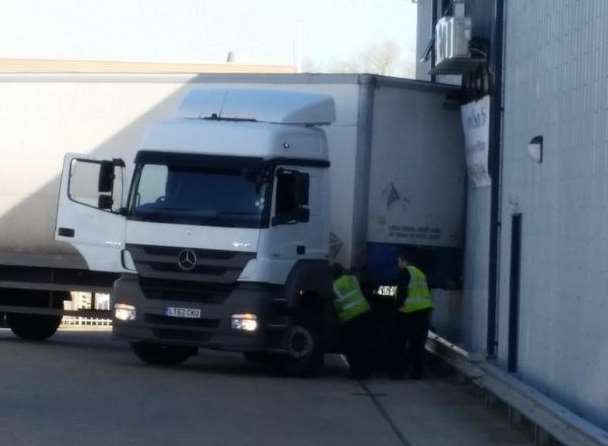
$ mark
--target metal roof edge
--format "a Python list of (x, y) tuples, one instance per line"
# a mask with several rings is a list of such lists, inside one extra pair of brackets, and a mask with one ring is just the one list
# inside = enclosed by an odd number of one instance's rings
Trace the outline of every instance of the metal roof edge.
[(387, 76), (375, 75), (375, 82), (377, 86), (384, 87), (390, 87), (405, 88), (413, 90), (426, 91), (431, 91), (443, 93), (458, 93), (461, 87), (448, 84), (442, 84), (414, 79), (402, 78)]
[(371, 85), (379, 87), (392, 87), (423, 91), (432, 91), (440, 93), (458, 93), (461, 89), (453, 85), (433, 83), (426, 81), (363, 73), (345, 73), (341, 74), (327, 73), (202, 73), (198, 74), (186, 73), (0, 73), (0, 82), (104, 82), (131, 82), (135, 79), (139, 82), (164, 82), (168, 83), (188, 81), (190, 83), (245, 83), (258, 84), (265, 83), (288, 84), (338, 84)]
[(141, 82), (173, 82), (182, 81), (187, 79), (192, 83), (264, 83), (293, 84), (297, 83), (306, 84), (359, 84), (359, 74), (325, 74), (303, 73), (170, 73), (157, 72), (159, 73), (0, 73), (0, 82), (115, 82), (132, 81), (136, 79)]

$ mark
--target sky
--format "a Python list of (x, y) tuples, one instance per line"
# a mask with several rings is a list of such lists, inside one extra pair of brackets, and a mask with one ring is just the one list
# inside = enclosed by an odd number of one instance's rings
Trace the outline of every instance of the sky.
[(293, 65), (300, 53), (305, 67), (313, 71), (334, 71), (361, 60), (375, 48), (383, 48), (390, 41), (397, 55), (390, 74), (399, 74), (415, 63), (416, 4), (409, 0), (124, 0), (0, 0), (0, 57), (21, 58), (82, 59), (169, 62), (225, 62), (228, 51), (233, 51), (238, 63)]

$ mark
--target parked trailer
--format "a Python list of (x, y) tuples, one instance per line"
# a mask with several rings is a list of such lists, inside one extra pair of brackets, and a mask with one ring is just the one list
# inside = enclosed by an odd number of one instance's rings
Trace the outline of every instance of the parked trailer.
[[(254, 342), (247, 346), (226, 344), (221, 336), (236, 334), (225, 328), (227, 307), (219, 306), (217, 321), (209, 321), (209, 326), (184, 329), (181, 318), (164, 319), (169, 308), (192, 308), (192, 296), (176, 307), (151, 292), (170, 293), (166, 280), (179, 289), (198, 287), (209, 290), (239, 285), (239, 274), (256, 263), (261, 235), (282, 231), (287, 243), (297, 230), (318, 237), (317, 260), (341, 262), (345, 266), (364, 270), (382, 293), (392, 281), (394, 255), (403, 245), (418, 247), (435, 289), (458, 287), (462, 240), (465, 169), (458, 111), (450, 102), (457, 91), (420, 82), (367, 75), (303, 75), (154, 75), (2, 77), (0, 84), (3, 101), (0, 117), (7, 130), (0, 142), (5, 157), (0, 178), (0, 285), (2, 292), (0, 307), (13, 331), (24, 338), (42, 338), (51, 335), (64, 311), (60, 306), (70, 290), (96, 291), (109, 290), (117, 277), (141, 291), (142, 283), (159, 285), (142, 298), (158, 306), (140, 326), (148, 343), (178, 346), (210, 346), (258, 353), (267, 350), (288, 351), (281, 342), (292, 327), (295, 300), (285, 294), (285, 281), (297, 257), (310, 255), (289, 252), (290, 260), (282, 264), (281, 278), (265, 282), (288, 316), (276, 324), (278, 343)], [(313, 221), (316, 213), (327, 220), (327, 227), (309, 224), (273, 225), (257, 228), (248, 248), (219, 242), (228, 231), (219, 224), (169, 224), (165, 222), (141, 222), (137, 230), (127, 214), (131, 184), (136, 165), (163, 164), (162, 158), (177, 152), (192, 155), (246, 156), (248, 139), (241, 137), (239, 146), (212, 153), (203, 140), (236, 141), (247, 127), (254, 133), (264, 126), (275, 130), (280, 124), (263, 122), (264, 96), (235, 102), (235, 116), (204, 115), (216, 105), (208, 100), (194, 101), (180, 108), (181, 102), (203, 87), (223, 91), (249, 90), (324, 95), (335, 103), (335, 121), (318, 123), (309, 113), (310, 122), (288, 123), (284, 138), (291, 139), (295, 131), (306, 145), (314, 141), (327, 149), (327, 185), (310, 180), (308, 194), (328, 203), (308, 210)], [(238, 274), (226, 283), (173, 271), (184, 248), (198, 254), (247, 254)], [(71, 207), (71, 215), (54, 226), (62, 160), (67, 151), (87, 154), (69, 158), (64, 167), (64, 192), (59, 201)], [(75, 162), (79, 164), (80, 176), (72, 176), (72, 186), (80, 188), (76, 201), (69, 194), (69, 176)], [(188, 242), (176, 235), (182, 231), (198, 234), (196, 241)], [(114, 184), (102, 184), (97, 177), (114, 172)], [(274, 164), (270, 177), (276, 176), (278, 167), (296, 170), (288, 163)], [(140, 256), (157, 256), (157, 264), (147, 266)], [(129, 257), (134, 261), (135, 271), (124, 270)], [(125, 299), (114, 288), (114, 303)], [(87, 165), (85, 157), (105, 163)], [(280, 269), (275, 262), (270, 269), (276, 273)], [(274, 203), (277, 197), (271, 194), (268, 203)], [(320, 172), (307, 172), (312, 179)]]

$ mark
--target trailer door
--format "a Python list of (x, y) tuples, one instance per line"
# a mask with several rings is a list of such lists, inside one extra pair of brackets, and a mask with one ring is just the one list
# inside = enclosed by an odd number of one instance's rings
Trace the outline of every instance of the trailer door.
[(81, 253), (91, 270), (97, 271), (118, 272), (123, 271), (121, 256), (124, 245), (125, 223), (122, 200), (125, 183), (124, 161), (120, 160), (101, 160), (78, 154), (66, 154), (64, 161), (59, 195), (55, 235), (55, 240), (69, 243)]

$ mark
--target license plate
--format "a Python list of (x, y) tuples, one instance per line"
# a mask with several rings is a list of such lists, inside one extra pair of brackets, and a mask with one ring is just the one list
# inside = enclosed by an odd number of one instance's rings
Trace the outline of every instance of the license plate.
[(195, 319), (201, 317), (201, 309), (192, 308), (168, 307), (166, 307), (166, 315), (170, 317), (185, 318), (190, 318)]

